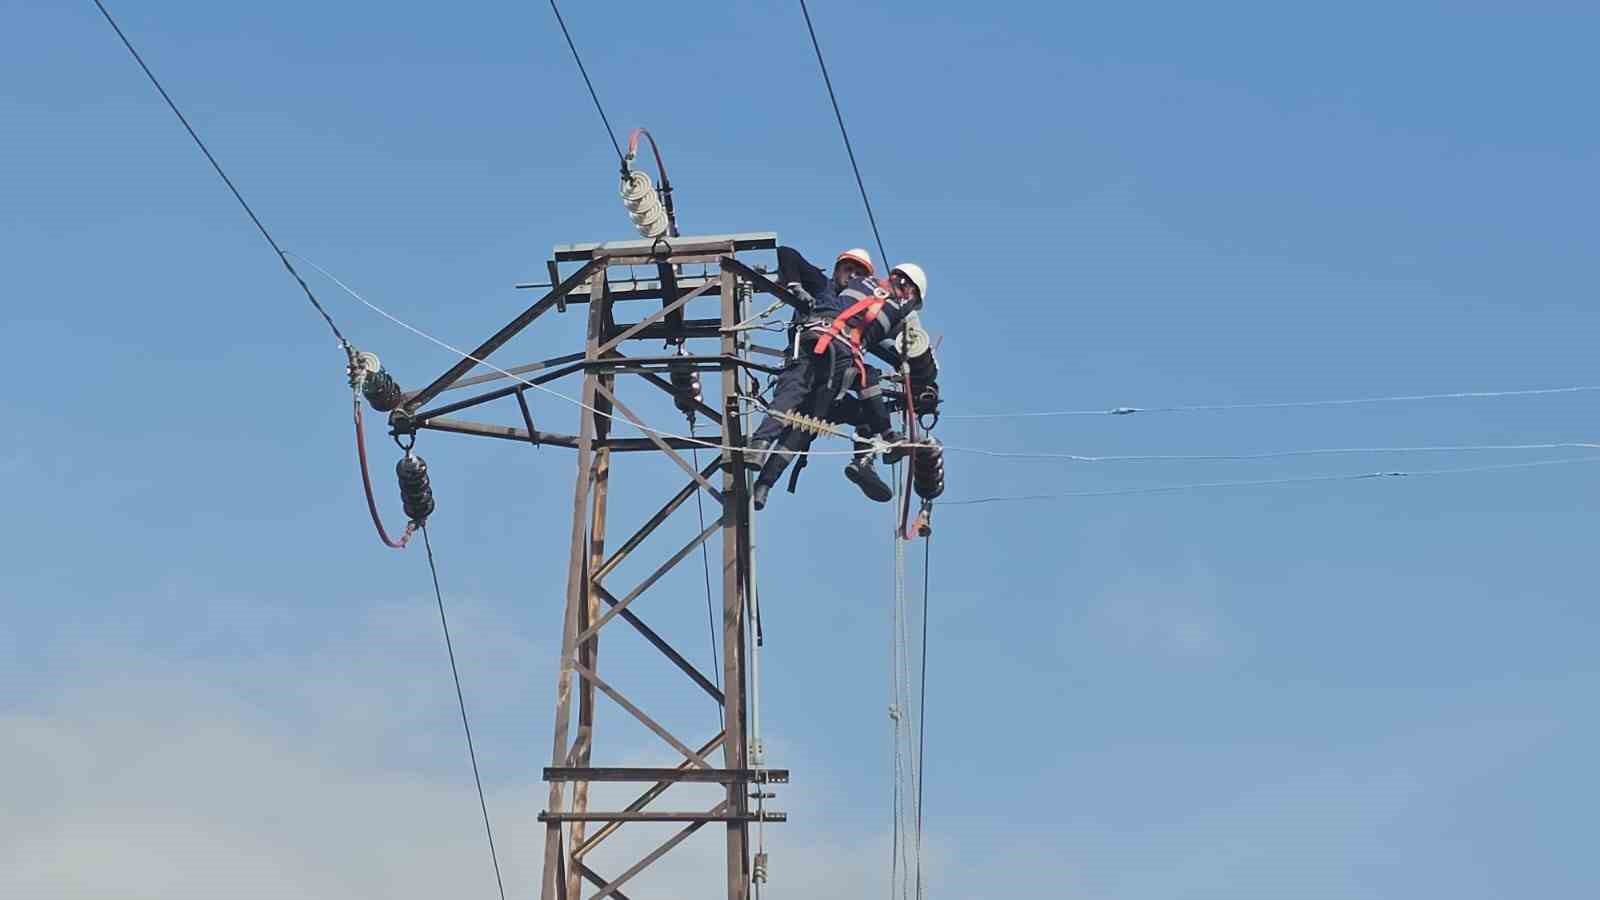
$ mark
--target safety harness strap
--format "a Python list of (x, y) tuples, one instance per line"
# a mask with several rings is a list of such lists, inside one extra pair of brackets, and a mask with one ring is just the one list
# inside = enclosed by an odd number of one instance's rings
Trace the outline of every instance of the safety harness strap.
[(849, 307), (826, 326), (825, 332), (819, 339), (813, 351), (817, 353), (824, 353), (835, 337), (844, 337), (850, 344), (853, 352), (859, 355), (862, 332), (862, 327), (846, 329), (847, 322), (858, 314), (862, 314), (862, 322), (870, 322), (877, 318), (887, 297), (875, 294), (858, 301)]
[[(872, 295), (857, 301), (837, 316), (832, 322), (827, 324), (812, 351), (819, 355), (827, 352), (835, 337), (841, 337), (849, 351), (861, 384), (865, 386), (867, 381), (865, 361), (861, 343), (865, 323), (873, 322), (883, 316), (881, 310), (889, 296), (883, 287), (876, 287)], [(859, 314), (862, 325), (847, 329), (847, 323)]]

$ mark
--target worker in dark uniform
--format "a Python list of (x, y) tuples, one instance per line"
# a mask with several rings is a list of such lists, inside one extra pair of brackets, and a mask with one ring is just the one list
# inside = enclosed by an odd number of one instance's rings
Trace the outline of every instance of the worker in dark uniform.
[[(885, 501), (893, 494), (887, 489), (875, 491), (873, 484), (882, 481), (872, 469), (875, 439), (891, 444), (903, 443), (904, 436), (896, 430), (883, 394), (885, 381), (899, 382), (901, 393), (918, 417), (936, 412), (940, 402), (937, 361), (930, 342), (914, 312), (906, 319), (903, 336), (895, 341), (886, 341), (867, 351), (887, 363), (892, 372), (887, 376), (873, 365), (866, 365), (865, 386), (838, 401), (827, 416), (831, 421), (855, 426), (857, 453), (845, 470), (846, 477), (860, 487), (871, 499)], [(905, 448), (893, 447), (884, 452), (884, 461), (893, 465), (904, 456)], [(903, 366), (909, 382), (899, 372)]]
[[(810, 299), (813, 311), (841, 311), (836, 295), (854, 279), (874, 275), (875, 269), (870, 253), (861, 247), (844, 250), (837, 256), (831, 278), (791, 247), (783, 246), (777, 249), (779, 280), (791, 289), (798, 284), (800, 290), (797, 295)], [(795, 322), (799, 322), (805, 314), (797, 312)]]
[[(796, 342), (805, 322), (821, 316), (835, 316), (844, 309), (837, 295), (854, 279), (875, 275), (871, 254), (865, 248), (850, 248), (837, 255), (831, 277), (790, 247), (779, 247), (777, 251), (780, 281), (808, 307), (796, 311), (790, 325), (789, 342), (792, 357), (797, 348)], [(842, 396), (838, 404), (820, 417), (837, 422), (856, 425), (864, 440), (857, 443), (860, 450), (846, 467), (845, 475), (872, 499), (885, 502), (892, 498), (892, 490), (872, 468), (871, 437), (876, 436), (891, 440), (895, 439), (887, 408), (882, 401), (878, 370), (867, 366), (865, 385), (859, 380), (854, 386), (858, 394)], [(805, 462), (801, 459), (791, 479), (791, 488)]]
[(887, 282), (858, 276), (834, 295), (844, 308), (832, 316), (814, 311), (801, 323), (794, 353), (779, 376), (767, 416), (753, 436), (751, 449), (766, 455), (751, 497), (756, 509), (763, 509), (772, 487), (795, 455), (808, 449), (815, 435), (793, 426), (774, 413), (797, 413), (825, 419), (847, 392), (864, 385), (868, 374), (862, 348), (893, 340), (902, 332), (906, 316), (918, 306), (927, 281), (920, 268), (911, 263), (896, 266)]
[[(845, 475), (871, 499), (882, 502), (892, 499), (893, 492), (873, 468), (874, 438), (894, 445), (903, 442), (904, 436), (894, 430), (887, 406), (882, 396), (883, 374), (875, 367), (867, 365), (863, 386), (854, 394), (842, 397), (830, 411), (829, 420), (856, 426), (856, 453), (845, 469)], [(868, 352), (887, 363), (895, 372), (894, 378), (901, 381), (900, 370), (904, 367), (909, 380), (900, 386), (916, 415), (936, 412), (939, 403), (937, 362), (927, 332), (921, 327), (919, 312), (926, 275), (912, 263), (902, 267), (915, 290), (915, 308), (907, 315), (900, 335), (866, 348)], [(897, 463), (907, 451), (902, 447), (892, 447), (884, 453), (885, 462)]]
[[(908, 379), (901, 387), (913, 411), (919, 416), (936, 412), (941, 401), (938, 383), (938, 365), (930, 337), (920, 322), (920, 308), (927, 277), (917, 267), (910, 277), (918, 287), (916, 307), (907, 315), (901, 334), (892, 341), (883, 341), (868, 351), (885, 361), (896, 374), (903, 368)], [(873, 424), (883, 419), (870, 409), (861, 414), (868, 422), (857, 421), (858, 431), (865, 437), (877, 435), (892, 443), (901, 439), (897, 433), (872, 430)], [(904, 453), (903, 448), (885, 452), (885, 460), (890, 463), (897, 462)], [(873, 372), (869, 369), (868, 387), (861, 393), (864, 402), (873, 390)]]

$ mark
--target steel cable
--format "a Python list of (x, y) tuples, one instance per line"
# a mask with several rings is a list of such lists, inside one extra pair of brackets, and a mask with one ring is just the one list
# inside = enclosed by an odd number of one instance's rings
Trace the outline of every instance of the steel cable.
[(1540, 389), (1489, 391), (1467, 391), (1429, 394), (1417, 394), (1343, 399), (1223, 404), (1182, 405), (1157, 407), (1118, 407), (1114, 408), (978, 414), (941, 414), (942, 419), (962, 420), (1083, 416), (1120, 416), (1148, 413), (1171, 413), (1306, 408), (1459, 399), (1480, 399), (1548, 395), (1600, 391), (1600, 385), (1580, 385)]
[(434, 588), (453, 679), (479, 801), (484, 823), (495, 876), (501, 900), (505, 900), (506, 895), (496, 850), (472, 736), (455, 656), (442, 597), (436, 565), (427, 528), (424, 524), (421, 528)]
[(860, 171), (840, 109), (805, 0), (800, 0), (800, 4), (807, 26), (810, 37), (847, 152), (880, 255), (881, 264), (889, 266), (889, 261)]
[(1241, 454), (1149, 455), (1088, 455), (1023, 451), (999, 451), (980, 448), (945, 446), (945, 451), (969, 453), (998, 458), (1057, 460), (1087, 463), (1252, 461), (1322, 455), (1371, 454), (1510, 451), (1565, 449), (1600, 449), (1600, 442), (1548, 442), (1519, 444), (1391, 446), (1314, 448)]
[(555, 0), (550, 0), (550, 4), (582, 77), (605, 127), (608, 139), (613, 147), (620, 162), (625, 157), (616, 138), (615, 133), (603, 108), (597, 94)]
[[(472, 355), (402, 320), (368, 300), (324, 268), (302, 255), (291, 253), (334, 283), (363, 305), (404, 329), (462, 358), (483, 366), (500, 375), (628, 427), (660, 437), (676, 439), (698, 447), (727, 451), (746, 451), (748, 447), (734, 447), (658, 429), (639, 423), (633, 422), (537, 383)], [(796, 457), (854, 455), (855, 449), (837, 451), (791, 450), (775, 447), (766, 452)]]
[(303, 290), (311, 304), (324, 320), (348, 356), (353, 354), (352, 347), (282, 249), (192, 126), (107, 9), (102, 0), (93, 0), (96, 6), (166, 103), (178, 119), (258, 230), (269, 244), (283, 265)]
[(1408, 471), (1385, 471), (1252, 480), (1189, 483), (1138, 488), (990, 497), (962, 500), (941, 500), (941, 505), (967, 506), (994, 503), (1172, 493), (1203, 489), (1237, 487), (1272, 486), (1305, 483), (1423, 477), (1498, 471), (1592, 462), (1600, 462), (1600, 456), (1586, 456), (1527, 462), (1444, 469)]

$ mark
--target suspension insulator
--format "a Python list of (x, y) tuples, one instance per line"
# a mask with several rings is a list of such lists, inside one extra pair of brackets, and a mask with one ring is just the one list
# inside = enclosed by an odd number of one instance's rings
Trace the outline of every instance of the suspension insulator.
[(422, 458), (413, 454), (408, 454), (397, 463), (396, 469), (404, 511), (411, 522), (420, 526), (434, 510), (435, 503), (426, 464)]
[(636, 228), (644, 238), (653, 239), (665, 237), (669, 231), (669, 223), (667, 213), (657, 192), (648, 175), (644, 172), (635, 170), (629, 173), (622, 179), (620, 193), (627, 211)]
[(778, 410), (769, 410), (769, 414), (781, 421), (787, 426), (802, 431), (820, 436), (832, 436), (850, 439), (853, 435), (840, 426), (827, 420), (795, 412), (786, 412)]
[(764, 850), (755, 854), (754, 861), (752, 868), (752, 881), (757, 884), (766, 883), (769, 877), (768, 862), (768, 855)]
[(374, 410), (381, 412), (389, 412), (399, 406), (403, 398), (402, 390), (394, 378), (381, 368), (366, 373), (362, 383), (362, 393)]
[(693, 415), (702, 399), (702, 391), (699, 373), (691, 369), (673, 369), (670, 378), (673, 389), (674, 402), (678, 410), (686, 415)]
[(926, 500), (932, 500), (942, 495), (945, 485), (944, 461), (942, 447), (937, 441), (930, 438), (931, 447), (918, 447), (913, 450), (913, 485), (917, 495)]

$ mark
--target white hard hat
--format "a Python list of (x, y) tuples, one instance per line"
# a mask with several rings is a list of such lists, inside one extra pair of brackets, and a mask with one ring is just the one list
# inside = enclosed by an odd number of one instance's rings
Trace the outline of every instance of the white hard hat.
[(919, 300), (924, 300), (927, 292), (927, 278), (923, 270), (919, 265), (912, 263), (902, 263), (896, 265), (891, 271), (891, 275), (895, 273), (901, 273), (917, 287)]
[(875, 266), (869, 252), (862, 248), (851, 248), (840, 253), (836, 259), (835, 265), (847, 259), (863, 266), (869, 275), (875, 274)]

